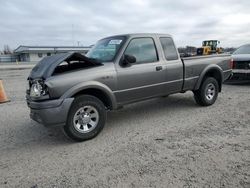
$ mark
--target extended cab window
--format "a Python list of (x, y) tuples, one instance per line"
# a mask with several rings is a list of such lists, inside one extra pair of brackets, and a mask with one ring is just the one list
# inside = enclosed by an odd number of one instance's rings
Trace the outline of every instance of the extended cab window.
[(177, 60), (178, 58), (177, 50), (176, 49), (174, 45), (174, 43), (172, 39), (173, 38), (167, 37), (161, 37), (160, 40), (164, 53), (166, 59), (169, 60)]
[(158, 61), (157, 53), (156, 51), (154, 42), (152, 38), (137, 38), (131, 40), (125, 52), (126, 55), (131, 55), (135, 57), (136, 59), (136, 63), (143, 63), (154, 62)]

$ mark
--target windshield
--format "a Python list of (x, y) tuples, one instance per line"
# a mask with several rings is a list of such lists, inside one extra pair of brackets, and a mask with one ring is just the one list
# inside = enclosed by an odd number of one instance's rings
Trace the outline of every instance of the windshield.
[(245, 45), (240, 47), (232, 54), (250, 54), (250, 45)]
[(103, 39), (97, 42), (97, 43), (86, 55), (87, 57), (96, 59), (99, 61), (104, 62), (108, 62), (113, 61), (121, 47), (125, 40), (125, 37), (121, 36), (117, 36), (119, 37), (112, 37)]

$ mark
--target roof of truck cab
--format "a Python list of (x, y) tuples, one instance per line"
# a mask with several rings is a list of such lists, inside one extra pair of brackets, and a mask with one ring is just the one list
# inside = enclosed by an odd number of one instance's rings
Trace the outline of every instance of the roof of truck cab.
[(125, 37), (123, 36), (130, 37), (156, 37), (154, 36), (161, 37), (172, 37), (172, 36), (168, 34), (156, 33), (130, 33), (126, 34), (123, 34), (115, 35), (107, 37), (104, 38), (119, 37)]

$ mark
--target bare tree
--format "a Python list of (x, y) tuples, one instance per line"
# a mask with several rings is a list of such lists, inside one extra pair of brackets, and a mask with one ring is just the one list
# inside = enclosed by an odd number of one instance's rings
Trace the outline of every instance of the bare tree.
[(4, 48), (3, 53), (6, 54), (12, 54), (12, 50), (10, 49), (9, 45), (4, 45)]

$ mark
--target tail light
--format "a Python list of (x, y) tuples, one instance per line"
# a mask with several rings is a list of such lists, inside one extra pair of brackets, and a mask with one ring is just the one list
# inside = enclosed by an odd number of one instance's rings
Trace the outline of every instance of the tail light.
[(230, 62), (230, 69), (234, 69), (235, 67), (235, 63), (233, 59), (231, 59)]

